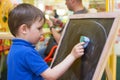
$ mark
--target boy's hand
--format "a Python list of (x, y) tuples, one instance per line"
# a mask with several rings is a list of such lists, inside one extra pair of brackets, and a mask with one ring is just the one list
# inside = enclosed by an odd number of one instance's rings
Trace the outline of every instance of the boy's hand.
[(77, 44), (73, 47), (73, 48), (71, 52), (71, 55), (76, 59), (80, 57), (84, 54), (84, 47), (83, 49), (84, 42), (82, 42)]

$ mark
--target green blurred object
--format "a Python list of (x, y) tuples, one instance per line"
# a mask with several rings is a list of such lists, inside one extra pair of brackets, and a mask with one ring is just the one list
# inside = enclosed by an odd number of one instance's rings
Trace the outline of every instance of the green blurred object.
[(48, 24), (46, 22), (43, 26), (43, 28), (49, 28)]
[(80, 38), (80, 42), (84, 42), (84, 36), (81, 36)]
[(0, 62), (0, 80), (7, 80), (7, 64), (6, 66), (7, 55), (4, 55), (4, 50), (2, 54), (1, 53)]
[(7, 17), (5, 16), (2, 17), (3, 22), (7, 22)]

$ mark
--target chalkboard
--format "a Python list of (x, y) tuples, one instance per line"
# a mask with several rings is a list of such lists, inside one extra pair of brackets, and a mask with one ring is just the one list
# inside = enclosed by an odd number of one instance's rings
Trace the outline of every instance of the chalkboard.
[[(106, 44), (106, 42), (111, 31), (111, 29), (115, 23), (114, 24), (115, 20), (116, 17), (112, 15), (111, 17), (110, 14), (106, 13), (100, 13), (98, 14), (91, 14), (75, 15), (71, 16), (68, 22), (65, 27), (59, 46), (54, 57), (54, 61), (52, 63), (52, 67), (53, 67), (57, 64), (61, 62), (71, 51), (74, 45), (78, 43), (80, 39), (80, 36), (85, 36), (89, 38), (90, 40), (89, 44), (88, 45), (85, 49), (85, 54), (80, 58), (75, 61), (69, 69), (69, 70), (62, 75), (59, 80), (92, 80), (94, 74), (100, 58), (103, 53), (103, 50)], [(116, 27), (115, 30), (117, 30)], [(103, 15), (105, 16), (100, 16)]]

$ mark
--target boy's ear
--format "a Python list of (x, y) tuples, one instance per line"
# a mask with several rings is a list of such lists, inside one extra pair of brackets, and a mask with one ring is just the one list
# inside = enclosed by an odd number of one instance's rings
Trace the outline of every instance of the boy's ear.
[(26, 24), (22, 24), (19, 29), (20, 31), (20, 33), (26, 34), (28, 28)]

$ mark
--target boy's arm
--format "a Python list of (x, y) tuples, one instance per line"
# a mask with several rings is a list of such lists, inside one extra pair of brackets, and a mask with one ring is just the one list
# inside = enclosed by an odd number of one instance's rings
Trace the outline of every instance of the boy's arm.
[(52, 68), (49, 68), (40, 75), (45, 78), (47, 80), (55, 80), (59, 78), (62, 74), (68, 70), (68, 69), (76, 59), (80, 57), (84, 54), (84, 50), (82, 45), (85, 43), (82, 43), (84, 42), (80, 43), (75, 46), (74, 47), (69, 55), (60, 63), (51, 69)]

